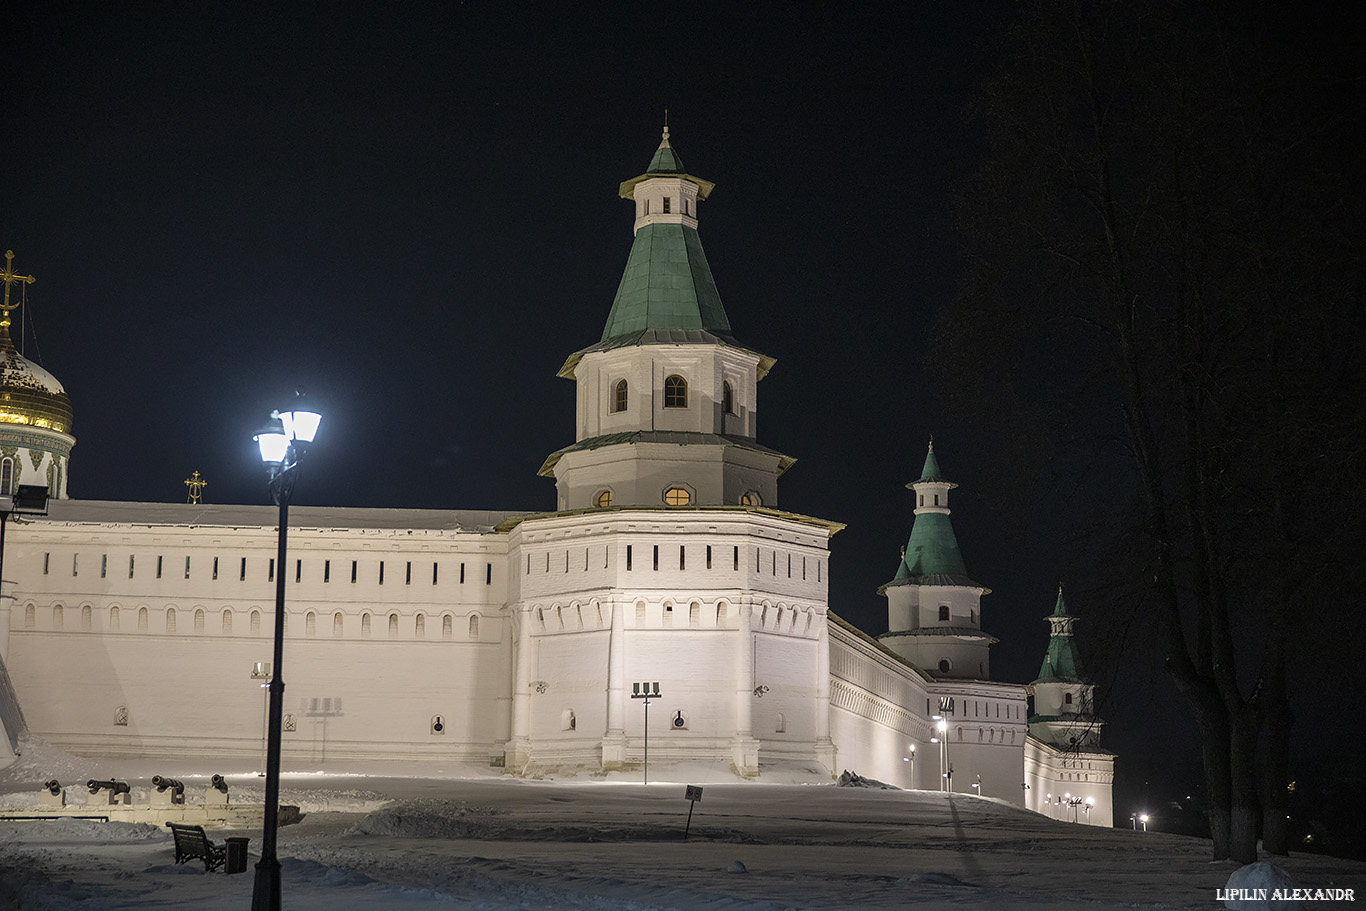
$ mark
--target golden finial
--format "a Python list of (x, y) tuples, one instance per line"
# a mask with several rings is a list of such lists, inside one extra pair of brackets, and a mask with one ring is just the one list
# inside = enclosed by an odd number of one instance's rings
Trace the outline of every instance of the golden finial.
[(31, 275), (22, 275), (15, 272), (11, 266), (15, 253), (10, 249), (5, 255), (6, 263), (3, 271), (0, 271), (0, 280), (4, 282), (3, 303), (0, 307), (0, 327), (8, 327), (10, 323), (9, 314), (19, 304), (11, 305), (10, 299), (12, 283), (20, 282), (26, 285), (35, 282), (35, 277)]
[(664, 119), (664, 124), (661, 144), (660, 148), (666, 148), (670, 147), (668, 121), (667, 123), (668, 113), (667, 107), (665, 108)]
[(194, 504), (198, 504), (202, 503), (202, 493), (203, 489), (208, 483), (196, 469), (192, 474), (192, 476), (184, 481), (185, 485), (189, 488), (187, 503)]

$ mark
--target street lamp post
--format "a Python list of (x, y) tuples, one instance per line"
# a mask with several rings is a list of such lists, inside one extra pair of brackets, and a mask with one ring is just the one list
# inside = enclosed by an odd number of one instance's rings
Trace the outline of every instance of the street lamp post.
[(283, 699), (284, 685), (282, 677), (288, 508), (298, 473), (300, 458), (316, 434), (321, 418), (317, 413), (305, 411), (273, 412), (271, 423), (254, 437), (269, 474), (269, 486), (274, 502), (279, 506), (278, 553), (276, 564), (276, 594), (272, 674), (269, 685), (269, 700), (265, 800), (261, 858), (256, 867), (251, 911), (281, 911), (280, 866), (276, 851), (279, 808), (279, 779), (282, 743)]
[(648, 712), (651, 698), (660, 698), (661, 694), (657, 680), (656, 682), (638, 683), (633, 683), (633, 692), (631, 698), (643, 700), (644, 712), (644, 748), (643, 783), (648, 785)]

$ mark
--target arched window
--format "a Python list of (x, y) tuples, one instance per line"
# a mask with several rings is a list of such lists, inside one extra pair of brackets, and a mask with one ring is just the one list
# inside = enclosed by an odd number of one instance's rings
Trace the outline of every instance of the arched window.
[(204, 633), (205, 623), (205, 613), (203, 609), (196, 609), (193, 621), (195, 633), (200, 634)]
[(398, 638), (398, 633), (399, 619), (397, 613), (391, 613), (388, 618), (388, 632), (390, 638)]
[(224, 609), (222, 613), (221, 625), (223, 634), (231, 634), (233, 627), (233, 615), (231, 609)]
[(753, 491), (747, 491), (741, 495), (739, 502), (741, 506), (752, 507), (756, 507), (761, 505), (761, 500), (758, 494)]
[(25, 606), (25, 622), (24, 624), (26, 629), (34, 629), (36, 622), (36, 607), (32, 603)]
[(80, 624), (82, 631), (90, 631), (92, 627), (92, 609), (88, 604), (81, 607)]
[(165, 615), (165, 632), (172, 633), (176, 632), (176, 609), (167, 607)]
[(664, 500), (667, 505), (674, 506), (678, 506), (689, 505), (691, 498), (691, 494), (686, 489), (679, 487), (672, 487), (665, 491)]
[(371, 634), (371, 616), (368, 612), (362, 614), (361, 621), (361, 634), (363, 638), (369, 638)]
[(473, 641), (479, 640), (479, 614), (470, 614), (468, 628), (468, 638)]
[(250, 614), (249, 625), (251, 635), (258, 635), (260, 632), (260, 627), (261, 615), (259, 610), (252, 610)]
[(52, 609), (52, 628), (55, 630), (60, 630), (64, 628), (64, 608), (60, 605), (55, 605)]
[(612, 412), (622, 412), (627, 409), (629, 388), (626, 379), (621, 379), (613, 386)]
[(1073, 702), (1073, 697), (1071, 693), (1064, 693), (1064, 703), (1070, 706)]
[(605, 490), (598, 493), (594, 500), (594, 506), (598, 508), (608, 508), (612, 506), (613, 496), (611, 490)]
[(442, 618), (442, 639), (451, 639), (453, 635), (453, 620), (451, 614), (445, 614)]
[(419, 612), (415, 618), (415, 636), (418, 638), (425, 638), (425, 616)]
[(728, 382), (723, 382), (722, 397), (722, 402), (723, 412), (727, 414), (735, 414), (734, 405), (733, 386)]
[(950, 608), (946, 605), (939, 605), (939, 621), (950, 621)]
[(8, 496), (12, 494), (14, 460), (11, 458), (4, 458), (0, 463), (0, 495)]
[(687, 408), (687, 381), (682, 377), (675, 374), (666, 378), (664, 385), (664, 408)]
[(312, 611), (306, 612), (306, 624), (305, 635), (310, 638), (316, 636), (316, 613)]
[(342, 637), (344, 633), (344, 616), (342, 612), (335, 612), (333, 620), (333, 635), (336, 639)]
[(119, 609), (116, 605), (110, 608), (109, 615), (109, 631), (119, 631)]

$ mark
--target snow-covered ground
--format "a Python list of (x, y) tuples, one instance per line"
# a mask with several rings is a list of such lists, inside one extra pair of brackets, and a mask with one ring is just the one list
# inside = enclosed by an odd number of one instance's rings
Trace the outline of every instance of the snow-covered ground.
[[(282, 801), (302, 807), (304, 821), (279, 831), (285, 907), (293, 911), (503, 909), (879, 909), (1216, 907), (1215, 896), (1235, 867), (1210, 862), (1208, 843), (1198, 839), (1058, 823), (986, 797), (821, 785), (809, 768), (765, 769), (765, 777), (793, 783), (742, 782), (714, 770), (654, 766), (647, 786), (636, 775), (529, 781), (471, 767), (399, 777), (391, 766), (348, 775), (291, 772), (282, 777)], [(0, 909), (242, 909), (249, 908), (253, 874), (205, 874), (200, 864), (173, 865), (170, 834), (154, 826), (72, 820), (0, 822)], [(0, 772), (0, 805), (35, 806), (40, 782), (53, 776), (69, 784), (72, 803), (86, 793), (74, 785), (92, 777), (129, 779), (141, 801), (153, 773), (184, 779), (193, 798), (217, 769), (180, 764), (79, 759), (31, 741), (18, 761)], [(1366, 864), (1298, 854), (1281, 863), (1304, 887), (1352, 887), (1366, 901)], [(261, 800), (261, 779), (250, 769), (229, 776), (233, 801)], [(686, 843), (684, 783), (705, 784)], [(257, 851), (261, 833), (217, 831), (210, 836), (249, 835)]]

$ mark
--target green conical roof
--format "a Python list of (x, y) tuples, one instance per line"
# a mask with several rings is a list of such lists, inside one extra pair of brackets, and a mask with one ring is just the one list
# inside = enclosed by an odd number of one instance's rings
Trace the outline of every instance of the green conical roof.
[(939, 575), (966, 576), (966, 570), (949, 516), (942, 513), (922, 513), (916, 516), (906, 549), (895, 579), (900, 580), (914, 577)]
[(684, 173), (685, 169), (678, 155), (670, 146), (666, 126), (663, 140), (652, 158), (646, 174), (665, 174)]
[[(1070, 623), (1054, 625), (1054, 630), (1039, 675), (1039, 680), (1062, 679), (1076, 680), (1080, 678), (1079, 668), (1080, 664), (1076, 651), (1075, 641), (1070, 631)], [(1060, 587), (1056, 604), (1051, 616), (1057, 618), (1063, 617), (1070, 618), (1063, 597), (1062, 591)]]
[(922, 471), (922, 475), (917, 482), (936, 481), (945, 483), (949, 483), (943, 476), (938, 465), (937, 460), (934, 453), (932, 440), (929, 445), (926, 460)]
[(602, 340), (648, 329), (707, 329), (727, 336), (732, 332), (696, 229), (680, 224), (657, 223), (643, 226), (637, 231), (620, 284), (602, 335)]

